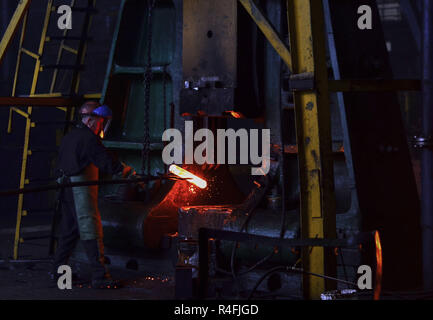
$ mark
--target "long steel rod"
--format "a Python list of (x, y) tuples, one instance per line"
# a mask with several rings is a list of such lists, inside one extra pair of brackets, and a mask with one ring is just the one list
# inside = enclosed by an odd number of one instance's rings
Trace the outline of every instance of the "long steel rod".
[(92, 180), (88, 181), (58, 184), (55, 184), (37, 187), (31, 187), (9, 190), (1, 191), (0, 196), (8, 196), (21, 194), (41, 192), (53, 190), (57, 190), (63, 188), (73, 187), (88, 186), (99, 185), (122, 184), (136, 183), (145, 182), (149, 181), (162, 179), (177, 180), (188, 180), (182, 178), (167, 176), (149, 176), (132, 179), (124, 179), (102, 180)]
[(255, 22), (264, 35), (277, 52), (291, 72), (292, 70), (292, 60), (290, 52), (288, 48), (277, 32), (275, 30), (271, 23), (269, 22), (259, 7), (251, 0), (239, 0), (239, 1)]

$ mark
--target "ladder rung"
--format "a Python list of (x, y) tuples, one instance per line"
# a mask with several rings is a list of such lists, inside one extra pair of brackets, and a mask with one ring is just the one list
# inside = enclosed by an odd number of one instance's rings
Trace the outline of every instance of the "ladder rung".
[(51, 235), (42, 235), (38, 236), (24, 237), (21, 238), (21, 242), (35, 240), (46, 239), (51, 237)]
[(56, 179), (50, 178), (30, 178), (29, 177), (27, 185), (28, 184), (34, 184), (51, 182), (55, 180)]
[(94, 39), (90, 37), (68, 36), (49, 36), (45, 38), (47, 42), (53, 40), (59, 41), (62, 40), (73, 40), (82, 41), (80, 40), (87, 41), (91, 41)]
[(71, 124), (74, 122), (70, 121), (36, 121), (35, 124), (38, 125), (50, 125), (63, 124), (61, 125), (67, 124)]
[(14, 107), (12, 107), (12, 110), (16, 112), (22, 116), (26, 118), (29, 118), (29, 114), (28, 113), (23, 111), (18, 108)]
[(58, 152), (58, 148), (33, 148), (31, 149), (32, 153), (39, 152)]
[(54, 65), (44, 65), (43, 64), (42, 69), (57, 69), (74, 70), (80, 70), (84, 69), (84, 65), (67, 65), (58, 64)]
[(89, 94), (84, 94), (83, 97), (85, 99), (100, 99), (101, 97), (101, 93), (91, 93)]
[[(91, 14), (95, 14), (99, 12), (98, 11), (95, 7), (92, 6), (88, 7), (74, 7), (75, 6), (71, 7), (72, 12), (73, 11), (80, 12), (87, 12)], [(58, 6), (52, 6), (51, 9), (52, 12), (57, 11)]]
[[(50, 148), (40, 147), (36, 147), (34, 148), (28, 149), (28, 154), (31, 155), (32, 153), (39, 152), (57, 152), (58, 150), (58, 148)], [(9, 149), (17, 150), (15, 149), (22, 150), (23, 148), (23, 146), (17, 146), (19, 145), (13, 146), (12, 146), (8, 145), (10, 146), (3, 146), (0, 148), (5, 149)]]
[(41, 56), (37, 54), (32, 52), (31, 51), (24, 48), (19, 49), (21, 50), (21, 52), (26, 54), (31, 57), (35, 59), (39, 59), (40, 57)]
[(81, 12), (87, 12), (91, 14), (95, 14), (99, 12), (98, 11), (95, 7), (91, 6), (89, 7), (71, 7), (72, 11)]
[(73, 54), (78, 55), (78, 50), (75, 49), (69, 46), (65, 45), (64, 44), (61, 48), (64, 50), (65, 50)]
[(62, 97), (62, 93), (56, 92), (58, 93), (37, 93), (29, 95), (19, 95), (19, 97)]
[[(30, 209), (32, 210), (26, 209), (28, 215), (30, 211), (32, 213), (51, 212), (55, 210), (55, 208), (54, 208), (44, 208), (40, 209)], [(43, 230), (39, 230), (37, 231), (41, 231)]]

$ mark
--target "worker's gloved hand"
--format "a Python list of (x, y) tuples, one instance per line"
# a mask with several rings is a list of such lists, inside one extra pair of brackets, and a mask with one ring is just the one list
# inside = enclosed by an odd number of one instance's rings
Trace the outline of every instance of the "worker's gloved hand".
[[(140, 177), (136, 172), (134, 168), (122, 162), (123, 167), (122, 174), (122, 178), (134, 180), (135, 179), (139, 179)], [(146, 183), (142, 181), (137, 181), (136, 184), (140, 189), (145, 190), (146, 188)]]
[(123, 178), (127, 178), (128, 179), (134, 177), (136, 175), (136, 171), (132, 167), (127, 165), (124, 163), (121, 164), (123, 165), (122, 176)]

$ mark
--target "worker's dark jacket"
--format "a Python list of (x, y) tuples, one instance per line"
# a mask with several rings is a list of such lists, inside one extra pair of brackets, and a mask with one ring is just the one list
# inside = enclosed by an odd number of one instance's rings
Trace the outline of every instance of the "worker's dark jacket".
[[(92, 132), (87, 126), (80, 124), (64, 137), (60, 145), (57, 169), (57, 174), (63, 182), (74, 182), (94, 180), (98, 180), (99, 176), (99, 170), (109, 174), (117, 174), (121, 172), (123, 167), (119, 161), (115, 160), (103, 145), (99, 137)], [(84, 187), (65, 188), (63, 199), (73, 198), (81, 239), (85, 240), (102, 239), (102, 228), (100, 216), (98, 208), (98, 186), (82, 186)]]

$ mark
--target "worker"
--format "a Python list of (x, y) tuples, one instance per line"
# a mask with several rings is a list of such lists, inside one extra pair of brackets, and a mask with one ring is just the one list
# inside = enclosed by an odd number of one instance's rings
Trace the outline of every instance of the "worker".
[[(99, 171), (110, 174), (117, 175), (127, 178), (136, 174), (133, 168), (115, 159), (102, 144), (101, 139), (106, 134), (113, 114), (109, 108), (94, 101), (88, 101), (82, 105), (79, 111), (77, 124), (63, 139), (60, 146), (57, 168), (58, 183), (65, 183), (98, 180)], [(101, 219), (98, 207), (98, 185), (81, 187), (63, 188), (59, 195), (59, 202), (61, 210), (58, 243), (54, 258), (53, 269), (51, 273), (51, 279), (57, 283), (58, 276), (57, 271), (59, 266), (66, 264), (80, 238), (92, 269), (92, 276), (91, 283), (93, 288), (107, 288), (112, 287), (114, 283), (105, 264), (103, 239)]]

